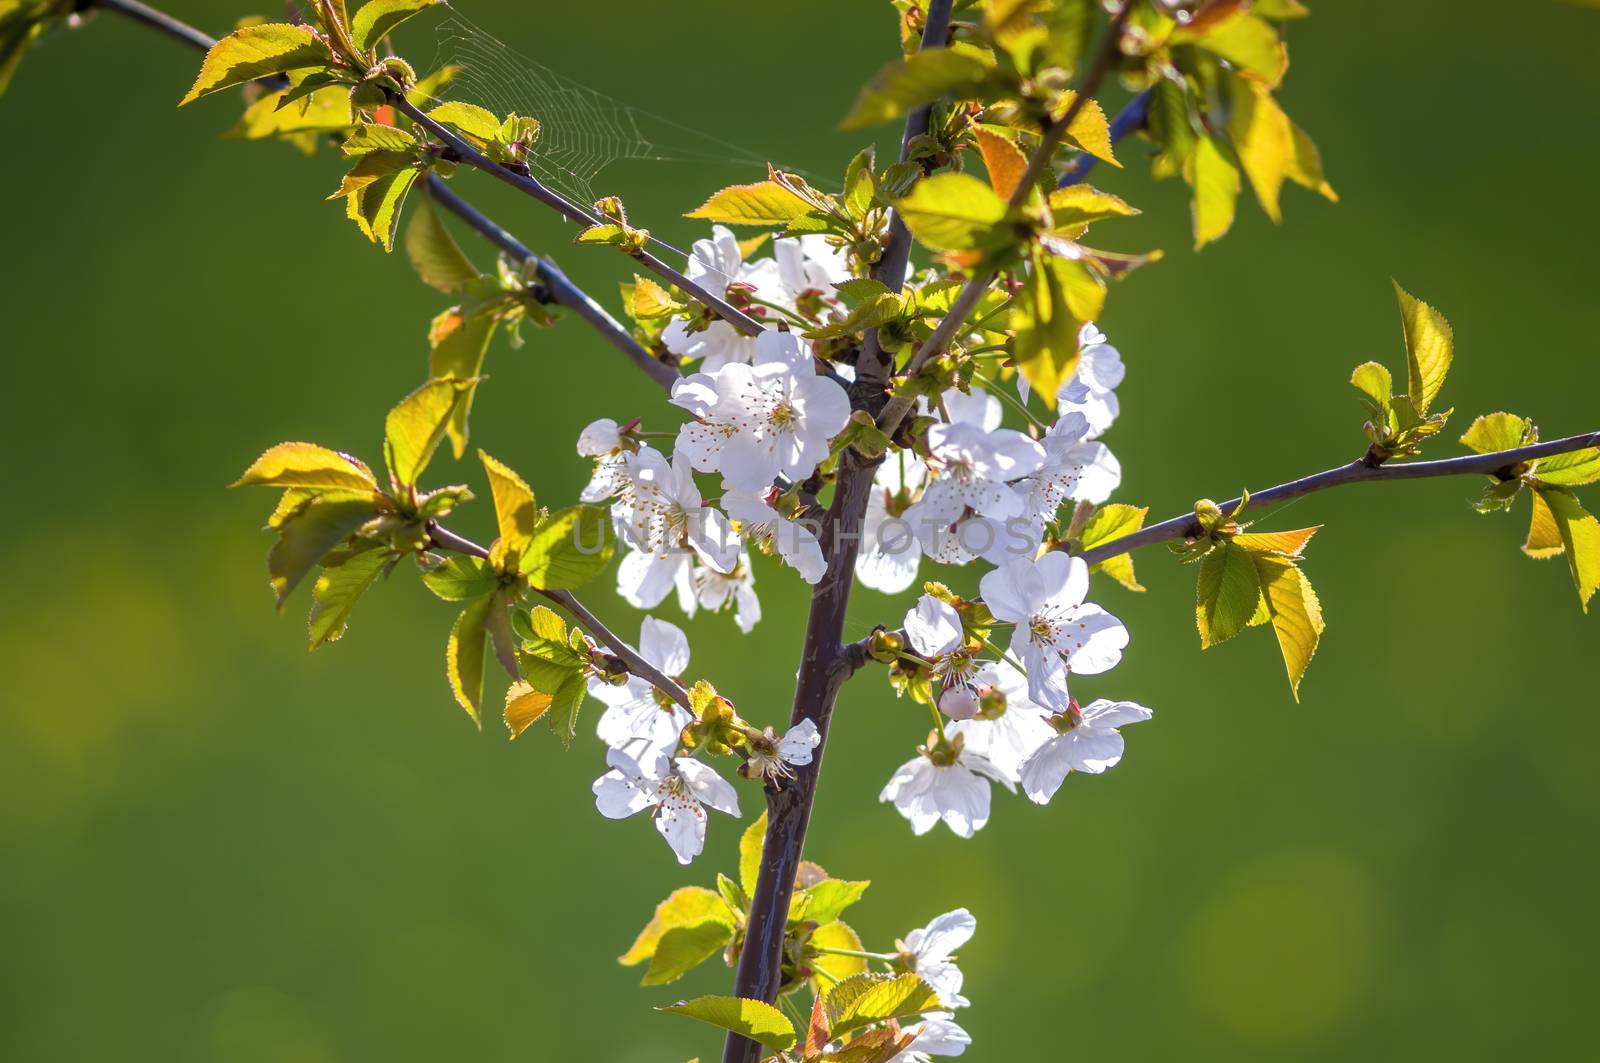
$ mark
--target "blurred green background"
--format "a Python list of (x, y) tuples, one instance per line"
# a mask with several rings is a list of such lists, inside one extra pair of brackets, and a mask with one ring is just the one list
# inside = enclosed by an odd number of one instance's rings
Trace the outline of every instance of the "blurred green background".
[[(681, 871), (644, 821), (603, 822), (589, 797), (602, 749), (587, 736), (565, 756), (544, 732), (510, 745), (496, 722), (479, 735), (450, 700), (440, 665), (452, 613), (403, 574), (365, 600), (344, 643), (310, 656), (304, 650), (305, 591), (277, 618), (264, 579), (266, 495), (222, 489), (268, 443), (309, 439), (377, 458), (383, 411), (422, 376), (426, 323), (443, 302), (321, 200), (337, 183), (333, 157), (216, 139), (238, 110), (230, 98), (174, 111), (198, 58), (115, 17), (32, 53), (0, 109), (5, 394), (6, 604), (0, 615), (0, 1055), (12, 1060), (346, 1061), (715, 1058), (716, 1036), (648, 1007), (729, 984), (718, 964), (671, 988), (646, 990), (613, 961), (667, 890), (731, 869), (739, 827), (718, 819), (703, 860)], [(1138, 559), (1149, 594), (1096, 593), (1135, 633), (1125, 664), (1088, 690), (1150, 704), (1156, 721), (1130, 731), (1126, 763), (1102, 779), (1073, 778), (1048, 809), (997, 796), (993, 822), (972, 841), (912, 834), (876, 792), (924, 733), (925, 714), (865, 673), (841, 701), (808, 854), (837, 874), (875, 881), (853, 922), (877, 948), (947, 908), (970, 906), (981, 928), (965, 954), (975, 1059), (1572, 1059), (1593, 1050), (1597, 934), (1595, 618), (1583, 618), (1563, 565), (1518, 555), (1525, 518), (1478, 518), (1466, 507), (1477, 482), (1348, 488), (1301, 502), (1274, 527), (1328, 523), (1309, 556), (1331, 626), (1296, 707), (1265, 632), (1201, 655), (1191, 617), (1192, 574), (1155, 550)], [(1112, 444), (1127, 470), (1121, 499), (1154, 506), (1152, 517), (1350, 460), (1363, 446), (1350, 368), (1402, 356), (1390, 275), (1443, 310), (1456, 328), (1455, 428), (1500, 407), (1534, 416), (1551, 437), (1596, 427), (1593, 171), (1600, 15), (1559, 5), (1327, 0), (1290, 32), (1294, 67), (1281, 98), (1322, 147), (1342, 205), (1293, 192), (1280, 230), (1245, 203), (1235, 233), (1199, 257), (1189, 252), (1184, 189), (1150, 183), (1137, 145), (1097, 180), (1148, 210), (1101, 242), (1171, 253), (1116, 291), (1104, 326), (1130, 366)], [(518, 49), (603, 90), (763, 155), (837, 174), (858, 142), (830, 131), (861, 83), (896, 47), (888, 4), (827, 0), (801, 6), (720, 1), (549, 5), (463, 0), (465, 12)], [(496, 345), (473, 439), (524, 472), (545, 500), (571, 499), (587, 474), (571, 443), (593, 416), (665, 418), (658, 397), (576, 321), (512, 350)], [(694, 621), (694, 665), (761, 722), (786, 716), (803, 614), (799, 582), (758, 561), (766, 620), (746, 639), (725, 615)], [(619, 168), (598, 182), (679, 247), (703, 232), (675, 216), (747, 169), (663, 164)], [(622, 273), (532, 204), (470, 175), (457, 185), (609, 301)], [(851, 635), (901, 615), (906, 603), (862, 592), (851, 605)], [(171, 10), (216, 33), (247, 8), (173, 0)], [(639, 623), (606, 583), (589, 597), (625, 634)], [(480, 503), (458, 524), (487, 538), (492, 517)], [(434, 38), (423, 28), (401, 38), (424, 61)], [(481, 479), (443, 459), (434, 477)]]

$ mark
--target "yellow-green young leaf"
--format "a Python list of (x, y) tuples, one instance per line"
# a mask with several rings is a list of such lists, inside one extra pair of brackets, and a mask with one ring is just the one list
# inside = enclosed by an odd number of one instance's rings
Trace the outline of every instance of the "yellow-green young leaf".
[[(1091, 98), (1087, 100), (1074, 116), (1063, 138), (1064, 143), (1119, 168), (1121, 164), (1114, 156), (1108, 120), (1103, 110), (1097, 101)], [(1074, 92), (1064, 92), (1057, 104), (1056, 118), (1063, 117), (1076, 98)]]
[(513, 741), (546, 712), (553, 702), (553, 696), (535, 689), (525, 681), (520, 680), (513, 683), (506, 692), (503, 719), (510, 732), (510, 737)]
[(1564, 488), (1553, 488), (1537, 492), (1547, 505), (1559, 533), (1583, 610), (1587, 612), (1588, 604), (1600, 585), (1600, 521), (1585, 511), (1574, 496)]
[(245, 28), (223, 38), (207, 52), (194, 85), (180, 102), (180, 107), (205, 95), (264, 77), (293, 70), (320, 67), (331, 64), (331, 53), (307, 26), (268, 23)]
[(767, 815), (765, 811), (746, 829), (741, 836), (739, 851), (740, 855), (739, 868), (740, 885), (747, 896), (753, 896), (755, 892), (767, 825)]
[(1235, 636), (1247, 626), (1262, 597), (1262, 589), (1251, 552), (1235, 542), (1224, 542), (1202, 558), (1198, 573), (1196, 618), (1203, 648), (1211, 648)]
[(1107, 218), (1135, 216), (1141, 212), (1117, 196), (1102, 192), (1086, 184), (1078, 184), (1054, 190), (1048, 198), (1054, 229), (1079, 228)]
[(232, 486), (264, 485), (278, 487), (330, 488), (357, 491), (374, 491), (378, 489), (377, 481), (368, 467), (356, 457), (313, 444), (300, 442), (287, 442), (275, 446), (263, 453)]
[(862, 898), (871, 881), (851, 881), (829, 878), (806, 889), (809, 901), (805, 910), (805, 918), (824, 924), (833, 922), (847, 909)]
[(1278, 87), (1288, 66), (1287, 49), (1275, 28), (1262, 19), (1241, 9), (1237, 14), (1220, 19), (1203, 20), (1203, 26), (1197, 30), (1177, 29), (1169, 40), (1174, 44), (1193, 43), (1220, 56), (1240, 70), (1272, 87)]
[(442, 222), (430, 201), (425, 198), (414, 211), (406, 231), (405, 244), (408, 257), (424, 283), (446, 294), (457, 294), (479, 279), (481, 275)]
[(499, 584), (498, 576), (482, 558), (456, 555), (445, 560), (436, 567), (424, 571), (422, 578), (424, 585), (442, 600), (455, 602), (478, 598), (495, 590)]
[(308, 622), (310, 648), (314, 650), (324, 643), (339, 640), (345, 632), (350, 614), (360, 597), (371, 585), (390, 558), (388, 551), (372, 546), (338, 559), (338, 564), (324, 568), (313, 586), (314, 599)]
[(430, 7), (444, 0), (370, 0), (356, 12), (350, 23), (352, 39), (358, 49), (369, 51), (373, 49), (398, 26)]
[(983, 181), (969, 174), (948, 172), (918, 181), (907, 196), (897, 201), (896, 206), (911, 232), (920, 242), (937, 251), (971, 250), (987, 243), (995, 226), (1008, 216), (1008, 204)]
[(952, 47), (926, 50), (888, 64), (863, 89), (851, 110), (839, 127), (844, 130), (858, 129), (892, 120), (948, 94), (975, 95), (988, 83), (996, 63), (991, 55), (974, 47), (957, 45)]
[(1233, 225), (1241, 182), (1239, 171), (1218, 142), (1210, 136), (1199, 139), (1185, 166), (1185, 179), (1193, 189), (1193, 224), (1197, 250), (1223, 236)]
[(1316, 650), (1325, 626), (1317, 596), (1301, 570), (1290, 560), (1263, 554), (1254, 557), (1267, 609), (1280, 647), (1295, 700), (1299, 702), (1298, 691), (1301, 680)]
[(1326, 178), (1320, 152), (1308, 135), (1297, 125), (1291, 122), (1292, 154), (1287, 176), (1298, 184), (1315, 192), (1332, 202), (1338, 202), (1339, 197)]
[(1160, 180), (1186, 173), (1189, 160), (1201, 138), (1186, 82), (1179, 78), (1162, 77), (1155, 85), (1147, 120), (1147, 130), (1151, 138), (1161, 149), (1151, 162), (1152, 176)]
[(1368, 362), (1356, 367), (1351, 378), (1351, 384), (1366, 395), (1382, 410), (1387, 411), (1393, 398), (1392, 376), (1387, 368), (1376, 362)]
[(1541, 459), (1536, 466), (1535, 474), (1541, 482), (1563, 486), (1580, 486), (1600, 481), (1600, 449), (1587, 448), (1581, 450)]
[(615, 543), (610, 531), (606, 510), (595, 506), (579, 505), (552, 513), (537, 526), (522, 554), (520, 570), (534, 587), (546, 590), (574, 589), (587, 583), (602, 572), (614, 553)]
[(518, 473), (480, 449), (479, 457), (489, 479), (499, 531), (497, 544), (518, 557), (531, 540), (537, 527), (539, 515), (534, 494)]
[(1443, 385), (1453, 359), (1453, 337), (1451, 327), (1442, 315), (1427, 304), (1416, 299), (1395, 282), (1394, 286), (1401, 310), (1408, 364), (1408, 395), (1419, 414), (1426, 416)]
[(628, 300), (631, 317), (637, 319), (647, 320), (672, 314), (682, 309), (682, 304), (676, 301), (666, 289), (651, 279), (636, 275)]
[(1280, 201), (1282, 186), (1294, 162), (1294, 143), (1291, 122), (1273, 98), (1269, 89), (1259, 81), (1231, 74), (1225, 75), (1231, 107), (1227, 127), (1241, 165), (1264, 211), (1275, 223), (1281, 221)]
[(391, 475), (398, 485), (413, 486), (429, 462), (442, 439), (453, 412), (475, 380), (439, 379), (429, 381), (410, 394), (388, 413), (385, 425), (385, 456)]
[(1009, 200), (1024, 174), (1028, 163), (1027, 157), (1012, 140), (979, 126), (974, 130), (992, 189), (1003, 199)]
[(677, 889), (658, 905), (652, 918), (646, 925), (626, 952), (618, 958), (618, 963), (625, 966), (634, 966), (653, 956), (662, 937), (674, 927), (697, 924), (708, 919), (719, 918), (731, 922), (732, 916), (726, 903), (716, 891), (700, 887), (689, 886)]
[(649, 986), (670, 984), (681, 978), (685, 973), (722, 952), (735, 933), (730, 920), (713, 918), (697, 923), (673, 927), (663, 935), (652, 957), (650, 966), (639, 984)]
[(431, 379), (455, 379), (467, 382), (462, 395), (446, 427), (454, 455), (458, 459), (464, 454), (469, 435), (469, 419), (487, 350), (500, 320), (486, 308), (480, 307), (467, 314), (458, 305), (438, 315), (430, 325), (429, 339), (430, 343), (429, 374)]
[(459, 614), (447, 641), (447, 676), (456, 701), (481, 729), (480, 707), (482, 696), (488, 635), (485, 623), (496, 600), (496, 595), (488, 595), (473, 602)]
[(751, 184), (729, 186), (714, 194), (703, 204), (685, 217), (739, 225), (783, 225), (814, 212), (812, 206), (775, 181), (770, 180)]
[(537, 638), (552, 642), (565, 644), (568, 640), (568, 631), (566, 623), (557, 613), (545, 606), (536, 606), (529, 613), (529, 624), (532, 631)]
[(1533, 498), (1531, 520), (1527, 540), (1521, 548), (1524, 553), (1536, 559), (1547, 559), (1561, 554), (1566, 549), (1559, 527), (1542, 492), (1536, 490), (1532, 492)]
[(830, 1033), (836, 1037), (875, 1023), (938, 1008), (938, 996), (930, 986), (915, 974), (902, 974), (894, 977), (876, 978), (854, 978), (839, 984), (829, 995), (825, 1004), (830, 1020)]
[(419, 108), (424, 108), (442, 98), (444, 92), (466, 68), (457, 64), (447, 64), (419, 79), (414, 87), (407, 95), (408, 101)]
[(374, 123), (368, 123), (357, 128), (342, 144), (341, 151), (351, 157), (369, 154), (375, 151), (389, 151), (408, 152), (416, 147), (416, 138), (410, 133), (397, 127)]
[[(1081, 533), (1080, 540), (1085, 549), (1091, 549), (1141, 529), (1149, 508), (1122, 504), (1111, 504), (1099, 508), (1091, 517)], [(1103, 573), (1131, 591), (1142, 592), (1146, 589), (1137, 581), (1131, 554), (1122, 554), (1097, 563), (1090, 571)]]
[(249, 106), (234, 127), (223, 134), (223, 138), (254, 140), (308, 133), (328, 133), (348, 129), (354, 122), (347, 90), (343, 85), (316, 90), (308, 96), (287, 106), (279, 106), (287, 91), (281, 90), (266, 94)]
[(470, 140), (476, 141), (480, 146), (500, 141), (503, 122), (490, 111), (478, 105), (456, 101), (448, 101), (428, 111), (428, 116), (437, 122), (450, 127)]
[(279, 528), (279, 538), (268, 554), (269, 580), (281, 609), (287, 597), (307, 574), (331, 551), (374, 515), (375, 507), (372, 498), (357, 498), (342, 493), (330, 498), (312, 498), (302, 504)]
[[(811, 978), (812, 990), (819, 998), (825, 996), (829, 987), (852, 977), (866, 973), (868, 969), (867, 961), (863, 957), (828, 954), (820, 954), (808, 961), (808, 965), (827, 976)], [(816, 948), (863, 952), (863, 945), (855, 930), (842, 921), (835, 921), (823, 925), (813, 932), (808, 943)]]
[(382, 246), (386, 252), (392, 251), (395, 233), (398, 227), (402, 205), (421, 175), (421, 171), (413, 166), (398, 172), (378, 178), (347, 199), (347, 214), (370, 240)]
[(792, 1024), (776, 1007), (761, 1001), (735, 997), (703, 996), (690, 1001), (657, 1009), (692, 1018), (744, 1036), (774, 1051), (785, 1052), (795, 1044), (797, 1036)]
[(1531, 421), (1513, 414), (1500, 412), (1478, 416), (1459, 441), (1479, 453), (1489, 453), (1516, 448), (1537, 440), (1537, 430)]
[(1294, 559), (1300, 558), (1306, 545), (1321, 527), (1317, 526), (1309, 528), (1289, 531), (1257, 533), (1243, 533), (1234, 537), (1233, 542), (1253, 553), (1278, 553)]
[(1130, 591), (1142, 593), (1147, 589), (1136, 579), (1134, 563), (1130, 554), (1122, 554), (1098, 563), (1091, 568), (1091, 572), (1104, 574)]
[(552, 690), (552, 702), (546, 717), (550, 729), (561, 741), (564, 749), (569, 748), (576, 735), (576, 722), (587, 691), (587, 682), (582, 670), (573, 669), (567, 672), (566, 677)]
[(1082, 282), (1086, 269), (1081, 263), (1035, 251), (1032, 257), (1031, 268), (1013, 307), (1013, 321), (1016, 331), (1014, 358), (1021, 373), (1044, 404), (1053, 409), (1058, 391), (1076, 370), (1079, 355), (1078, 336), (1083, 321), (1089, 319), (1075, 314), (1074, 303), (1084, 309)]

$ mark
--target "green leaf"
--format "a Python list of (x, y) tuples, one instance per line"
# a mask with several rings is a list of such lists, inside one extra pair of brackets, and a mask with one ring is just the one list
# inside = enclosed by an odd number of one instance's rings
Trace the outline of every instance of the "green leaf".
[[(1123, 504), (1108, 504), (1097, 509), (1083, 528), (1079, 541), (1086, 551), (1123, 537), (1141, 529), (1149, 507), (1139, 507)], [(1131, 591), (1142, 592), (1146, 589), (1137, 582), (1131, 554), (1122, 554), (1098, 563), (1090, 570), (1105, 574)]]
[(1274, 88), (1280, 84), (1288, 65), (1287, 49), (1275, 28), (1262, 19), (1241, 10), (1220, 19), (1196, 20), (1202, 23), (1195, 29), (1178, 28), (1170, 38), (1172, 44), (1193, 43), (1221, 57), (1240, 70)]
[(324, 643), (339, 640), (345, 632), (350, 614), (360, 597), (371, 585), (390, 559), (390, 553), (375, 544), (337, 559), (338, 563), (324, 568), (313, 587), (314, 600), (308, 623), (310, 648), (315, 649)]
[(388, 413), (385, 426), (385, 457), (391, 476), (397, 484), (408, 487), (415, 485), (442, 440), (451, 417), (474, 380), (443, 379), (429, 381), (411, 393)]
[(1556, 520), (1541, 491), (1532, 491), (1533, 498), (1531, 520), (1527, 540), (1521, 548), (1524, 553), (1536, 559), (1547, 559), (1563, 553), (1566, 547)]
[(489, 480), (498, 524), (499, 534), (491, 553), (507, 558), (511, 568), (532, 540), (539, 522), (539, 513), (534, 494), (519, 474), (480, 449), (479, 456)]
[(498, 596), (491, 594), (474, 601), (458, 616), (447, 642), (447, 676), (456, 701), (481, 729), (480, 709), (484, 679), (485, 655), (488, 637), (486, 623), (490, 610), (494, 608)]
[(1254, 558), (1267, 610), (1280, 646), (1296, 703), (1300, 682), (1316, 650), (1325, 626), (1318, 599), (1308, 580), (1292, 560), (1259, 553)]
[(1453, 358), (1453, 337), (1451, 328), (1445, 318), (1430, 306), (1414, 298), (1395, 282), (1394, 286), (1401, 310), (1407, 355), (1408, 377), (1408, 395), (1419, 414), (1426, 416), (1443, 385)]
[(1250, 551), (1233, 542), (1223, 542), (1201, 559), (1198, 577), (1196, 617), (1203, 648), (1208, 649), (1232, 638), (1246, 628), (1262, 597), (1261, 583)]
[(185, 105), (205, 95), (265, 77), (293, 70), (328, 66), (331, 61), (331, 53), (307, 26), (268, 23), (244, 28), (221, 39), (207, 53), (196, 81), (179, 105)]
[(739, 851), (739, 872), (740, 884), (747, 896), (753, 896), (756, 888), (767, 825), (767, 814), (764, 810), (760, 816), (745, 829), (741, 836)]
[(402, 204), (422, 174), (416, 167), (411, 167), (377, 179), (348, 199), (347, 214), (370, 240), (381, 245), (386, 252), (392, 251), (395, 231), (398, 227)]
[(1564, 486), (1580, 486), (1600, 481), (1600, 449), (1586, 448), (1581, 450), (1553, 456), (1539, 460), (1535, 469), (1535, 474), (1542, 483)]
[[(819, 997), (824, 997), (831, 986), (868, 971), (867, 959), (859, 956), (823, 954), (810, 959), (807, 964), (822, 974), (811, 979), (812, 991)], [(819, 926), (807, 940), (807, 944), (818, 949), (831, 949), (859, 952), (865, 949), (857, 933), (841, 919)]]
[(490, 593), (498, 586), (498, 576), (482, 558), (455, 554), (437, 567), (424, 572), (422, 578), (424, 585), (438, 597), (446, 601), (465, 601)]
[(696, 925), (710, 919), (720, 919), (731, 924), (732, 914), (723, 898), (715, 891), (703, 887), (687, 886), (676, 890), (658, 905), (652, 918), (641, 931), (629, 949), (617, 959), (622, 966), (633, 966), (653, 957), (660, 942), (667, 932), (677, 927)]
[(1134, 216), (1141, 213), (1119, 197), (1098, 190), (1086, 184), (1077, 184), (1055, 190), (1048, 198), (1054, 228), (1080, 231), (1092, 223), (1109, 218)]
[(825, 1007), (829, 1018), (830, 1034), (834, 1038), (875, 1023), (939, 1008), (938, 997), (934, 990), (917, 975), (908, 973), (892, 977), (857, 976), (840, 983), (828, 994)]
[(714, 194), (704, 204), (684, 217), (738, 225), (785, 225), (798, 218), (814, 213), (814, 207), (777, 182), (769, 180), (759, 183), (730, 186)]
[(649, 968), (641, 981), (640, 985), (665, 985), (679, 980), (685, 973), (721, 952), (733, 937), (734, 927), (729, 919), (712, 918), (698, 923), (677, 926), (667, 930), (658, 943)]
[(1073, 310), (1074, 297), (1067, 290), (1078, 284), (1084, 269), (1081, 263), (1044, 253), (1042, 249), (1035, 249), (1025, 282), (1014, 303), (1011, 319), (1016, 330), (1013, 357), (1019, 371), (1045, 405), (1054, 408), (1058, 391), (1076, 370), (1079, 356), (1078, 336), (1083, 320)]
[(503, 719), (510, 732), (510, 739), (514, 740), (548, 711), (554, 700), (552, 695), (538, 690), (524, 680), (517, 680), (506, 691)]
[(1278, 532), (1244, 533), (1235, 536), (1231, 542), (1253, 553), (1271, 553), (1298, 560), (1302, 555), (1305, 547), (1312, 537), (1320, 530), (1320, 525), (1309, 528)]
[(375, 123), (368, 123), (360, 126), (341, 144), (341, 151), (347, 156), (353, 157), (366, 155), (378, 151), (389, 151), (410, 153), (417, 145), (416, 137), (401, 128)]
[(1380, 414), (1386, 418), (1393, 396), (1392, 376), (1387, 368), (1379, 363), (1370, 361), (1357, 367), (1353, 372), (1350, 383), (1370, 399), (1375, 408), (1375, 415)]
[(371, 0), (357, 11), (350, 23), (352, 39), (357, 48), (365, 52), (373, 49), (397, 27), (428, 8), (443, 2), (443, 0)]
[(424, 283), (446, 294), (457, 294), (478, 280), (481, 275), (442, 222), (429, 200), (425, 199), (413, 213), (406, 232), (405, 245), (408, 257)]
[(469, 419), (487, 350), (499, 325), (499, 318), (485, 306), (466, 313), (461, 306), (454, 306), (435, 317), (430, 325), (429, 338), (431, 346), (429, 361), (429, 379), (457, 379), (468, 383), (447, 424), (446, 430), (455, 457), (459, 459), (464, 454), (469, 436)]
[(827, 879), (804, 890), (809, 899), (805, 909), (804, 919), (822, 924), (827, 924), (837, 920), (844, 911), (861, 899), (871, 881), (851, 881), (835, 879)]
[(1559, 533), (1584, 613), (1600, 584), (1600, 521), (1585, 511), (1571, 492), (1563, 488), (1553, 488), (1539, 491), (1538, 495), (1546, 504)]
[(1489, 453), (1516, 448), (1537, 440), (1537, 431), (1532, 422), (1519, 416), (1503, 412), (1478, 416), (1459, 441), (1479, 453)]
[(287, 442), (272, 447), (261, 455), (231, 487), (261, 485), (279, 487), (296, 487), (358, 491), (378, 491), (378, 484), (370, 469), (356, 457), (309, 443)]
[(686, 1016), (741, 1035), (775, 1051), (785, 1052), (795, 1044), (797, 1036), (792, 1024), (777, 1008), (758, 1000), (721, 996), (704, 996), (658, 1010)]
[(456, 101), (448, 101), (428, 111), (428, 116), (441, 124), (449, 126), (469, 139), (477, 141), (481, 145), (500, 142), (503, 124), (492, 112), (478, 105)]
[(909, 194), (896, 202), (895, 206), (913, 235), (926, 246), (938, 251), (972, 250), (992, 243), (995, 227), (1005, 220), (1009, 212), (1007, 204), (983, 180), (966, 173), (946, 172), (916, 182)]
[(954, 46), (921, 51), (887, 65), (863, 89), (851, 110), (839, 126), (844, 130), (854, 130), (893, 120), (916, 108), (952, 93), (972, 95), (987, 86), (996, 64), (990, 54), (971, 47)]
[(1240, 172), (1214, 137), (1205, 136), (1199, 139), (1185, 164), (1184, 177), (1193, 189), (1193, 225), (1197, 250), (1221, 237), (1230, 229), (1235, 217), (1237, 200), (1241, 187)]
[(348, 92), (343, 85), (313, 91), (296, 103), (284, 105), (288, 92), (281, 90), (266, 94), (246, 108), (238, 123), (222, 135), (229, 139), (259, 140), (275, 137), (295, 138), (306, 133), (329, 133), (347, 130), (354, 124)]
[(338, 493), (331, 496), (309, 498), (279, 527), (279, 538), (269, 552), (268, 561), (269, 578), (280, 610), (289, 595), (306, 575), (331, 551), (375, 514), (374, 500)]
[(1226, 74), (1225, 79), (1230, 105), (1227, 127), (1240, 163), (1265, 213), (1275, 223), (1281, 221), (1280, 199), (1282, 187), (1294, 162), (1295, 146), (1292, 125), (1288, 117), (1276, 103), (1268, 87), (1255, 79)]
[(613, 555), (615, 547), (606, 510), (596, 506), (580, 505), (552, 513), (538, 524), (522, 554), (520, 570), (533, 586), (546, 590), (574, 589), (587, 583), (603, 571)]

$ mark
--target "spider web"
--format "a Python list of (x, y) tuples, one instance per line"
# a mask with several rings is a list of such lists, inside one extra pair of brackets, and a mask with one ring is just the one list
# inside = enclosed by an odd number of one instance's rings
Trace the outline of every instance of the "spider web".
[(631, 105), (587, 87), (514, 50), (452, 8), (437, 28), (437, 61), (462, 67), (447, 91), (450, 98), (483, 106), (499, 116), (514, 113), (540, 121), (540, 135), (527, 160), (530, 172), (549, 187), (585, 205), (595, 202), (595, 180), (617, 163), (633, 161), (655, 163), (674, 162), (733, 167), (764, 177), (768, 159), (744, 148)]

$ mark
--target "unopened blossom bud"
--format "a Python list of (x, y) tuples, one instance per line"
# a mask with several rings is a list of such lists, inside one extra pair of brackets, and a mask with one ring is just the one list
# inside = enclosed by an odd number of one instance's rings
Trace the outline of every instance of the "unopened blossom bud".
[(879, 626), (872, 634), (868, 643), (868, 654), (875, 660), (885, 663), (893, 662), (899, 658), (899, 654), (904, 650), (904, 638)]
[(953, 685), (945, 688), (939, 699), (939, 710), (953, 720), (969, 720), (975, 718), (982, 709), (981, 699), (975, 689), (966, 685)]

